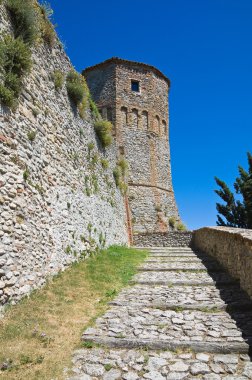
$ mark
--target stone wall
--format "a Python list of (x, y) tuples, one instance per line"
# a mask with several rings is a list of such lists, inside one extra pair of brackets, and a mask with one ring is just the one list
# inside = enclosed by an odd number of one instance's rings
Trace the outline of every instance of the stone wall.
[[(92, 117), (87, 108), (85, 120), (80, 119), (77, 110), (70, 104), (65, 86), (56, 92), (52, 76), (55, 70), (59, 70), (66, 74), (73, 67), (58, 41), (52, 50), (42, 44), (36, 46), (33, 50), (33, 67), (31, 73), (26, 77), (23, 90), (16, 113), (4, 107), (0, 107), (0, 274), (0, 303), (4, 304), (8, 301), (16, 301), (36, 287), (43, 285), (47, 277), (63, 269), (81, 256), (88, 256), (91, 247), (115, 244), (128, 244), (124, 200), (115, 184), (112, 172), (116, 164), (117, 148), (114, 144), (106, 150), (102, 149), (95, 136)], [(5, 7), (0, 5), (0, 29), (2, 33), (11, 30)], [(101, 163), (101, 158), (109, 160), (109, 169), (103, 169)], [(91, 151), (87, 148), (89, 143), (93, 143), (94, 147)], [(31, 132), (35, 132), (35, 139), (31, 139)]]
[[(113, 58), (83, 71), (95, 100), (105, 114), (110, 109), (111, 120), (114, 124), (114, 132), (118, 149), (118, 155), (124, 156), (129, 163), (129, 191), (128, 196), (133, 230), (135, 234), (149, 232), (165, 232), (170, 229), (168, 221), (171, 216), (179, 222), (179, 216), (173, 190), (171, 173), (169, 139), (169, 115), (168, 102), (169, 80), (156, 69), (149, 65)], [(132, 80), (139, 82), (139, 92), (132, 91), (131, 84)]]
[(195, 231), (194, 230), (192, 243), (193, 247), (214, 257), (220, 262), (223, 267), (227, 269), (232, 276), (239, 281), (242, 288), (252, 297), (252, 230), (249, 230), (225, 227), (206, 227)]
[(191, 231), (171, 231), (167, 233), (149, 233), (151, 234), (146, 233), (138, 234), (134, 235), (134, 246), (149, 247), (155, 246), (172, 247), (188, 247), (191, 245), (192, 233)]

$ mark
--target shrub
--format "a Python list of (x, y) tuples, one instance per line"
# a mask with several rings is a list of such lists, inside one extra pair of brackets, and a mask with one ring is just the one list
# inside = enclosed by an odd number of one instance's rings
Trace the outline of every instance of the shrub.
[(185, 225), (181, 222), (177, 223), (176, 227), (178, 231), (186, 231), (187, 229)]
[(117, 165), (116, 167), (113, 171), (113, 174), (116, 185), (118, 187), (120, 183), (121, 175), (121, 171), (119, 167)]
[(34, 116), (36, 119), (39, 114), (39, 110), (37, 108), (33, 108), (32, 111), (33, 116)]
[(127, 173), (129, 165), (128, 164), (127, 160), (123, 158), (122, 158), (118, 161), (117, 165), (118, 163), (118, 165), (121, 169), (122, 174), (124, 177)]
[(89, 142), (87, 148), (88, 146), (88, 157), (89, 161), (91, 157), (91, 152), (94, 148), (95, 146), (93, 142)]
[(52, 76), (53, 78), (54, 84), (56, 91), (60, 91), (58, 90), (62, 89), (64, 82), (64, 74), (59, 70), (55, 70)]
[(78, 108), (80, 117), (82, 118), (80, 119), (85, 119), (86, 113), (88, 102), (88, 100), (86, 96), (85, 95), (82, 101), (79, 105)]
[(26, 169), (23, 173), (23, 178), (26, 183), (27, 179), (28, 181), (29, 175), (30, 174), (28, 169)]
[(42, 18), (40, 27), (41, 29), (41, 35), (46, 44), (50, 46), (48, 47), (53, 47), (55, 43), (56, 39), (56, 34), (54, 28), (54, 26), (51, 21), (51, 18), (53, 14), (53, 10), (48, 2), (45, 2), (40, 5), (40, 10)]
[(31, 59), (31, 52), (27, 44), (20, 38), (15, 39), (10, 36), (5, 36), (3, 40), (0, 43), (0, 64), (3, 83), (0, 86), (0, 101), (5, 105), (11, 108), (15, 108), (16, 104), (17, 104), (16, 100), (21, 92), (22, 86), (22, 77), (30, 70), (32, 62)]
[(120, 190), (121, 194), (125, 195), (127, 193), (128, 187), (128, 186), (125, 182), (121, 181), (119, 182), (119, 186), (118, 186)]
[(14, 34), (15, 38), (19, 37), (22, 38), (25, 43), (32, 45), (38, 36), (38, 16), (36, 11), (31, 0), (7, 0), (6, 5), (11, 17), (11, 21), (14, 29)]
[(109, 165), (109, 164), (108, 160), (104, 159), (101, 159), (100, 161), (103, 169), (108, 169)]
[(16, 106), (16, 101), (15, 96), (12, 90), (9, 89), (4, 86), (5, 85), (0, 84), (0, 99), (1, 103), (8, 107), (13, 108)]
[(90, 108), (92, 115), (95, 119), (100, 119), (101, 117), (100, 113), (99, 112), (98, 108), (96, 104), (93, 100), (90, 93), (89, 94), (89, 102)]
[(175, 228), (176, 220), (177, 219), (173, 216), (171, 217), (170, 217), (168, 222), (170, 227)]
[(21, 80), (17, 75), (12, 73), (13, 72), (10, 72), (5, 75), (4, 82), (5, 87), (12, 91), (15, 97), (17, 98), (20, 94), (22, 88), (22, 84)]
[(28, 136), (29, 141), (33, 142), (35, 140), (36, 136), (36, 131), (32, 130), (27, 133), (27, 138)]
[(0, 43), (0, 54), (2, 67), (5, 72), (9, 74), (15, 75), (19, 78), (26, 74), (30, 70), (32, 65), (31, 54), (29, 47), (25, 44), (21, 38), (14, 39), (14, 38), (8, 35)]
[(104, 148), (112, 144), (112, 140), (113, 141), (111, 132), (112, 130), (112, 125), (109, 121), (105, 120), (97, 120), (95, 124), (95, 131), (103, 147)]
[(68, 73), (66, 81), (68, 95), (69, 97), (73, 102), (76, 106), (81, 103), (84, 98), (85, 92), (85, 87), (83, 83), (84, 78), (74, 70), (72, 70)]

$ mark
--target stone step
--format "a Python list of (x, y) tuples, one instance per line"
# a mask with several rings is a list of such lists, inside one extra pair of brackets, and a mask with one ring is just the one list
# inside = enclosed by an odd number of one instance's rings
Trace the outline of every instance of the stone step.
[(139, 270), (137, 271), (174, 271), (172, 270), (181, 271), (197, 271), (197, 270), (201, 271), (203, 270), (208, 271), (206, 270), (215, 271), (223, 271), (222, 267), (221, 267), (217, 264), (212, 263), (208, 265), (208, 267), (201, 263), (185, 263), (181, 262), (165, 263), (156, 262), (154, 263), (145, 263), (137, 269)]
[(207, 272), (207, 270), (204, 266), (204, 268), (199, 268), (195, 266), (194, 268), (186, 268), (182, 266), (175, 268), (177, 267), (161, 267), (161, 268), (157, 266), (149, 267), (145, 266), (138, 268), (139, 273), (140, 272), (153, 272), (151, 271), (160, 272), (178, 271), (191, 272), (199, 271), (203, 272)]
[(186, 342), (186, 341), (171, 339), (173, 340), (168, 341), (157, 339), (127, 338), (118, 338), (101, 336), (91, 335), (86, 334), (81, 338), (85, 342), (90, 342), (98, 345), (105, 346), (111, 348), (125, 348), (129, 349), (142, 348), (146, 350), (150, 349), (153, 350), (169, 350), (173, 351), (180, 350), (191, 350), (196, 353), (205, 353), (203, 352), (218, 354), (249, 354), (249, 347), (248, 343), (244, 342), (226, 342), (222, 343), (213, 341), (211, 342), (202, 342), (194, 341)]
[(137, 247), (134, 247), (134, 249), (143, 250), (141, 249), (150, 250), (169, 250), (167, 251), (174, 250), (188, 250), (192, 251), (192, 248), (188, 247), (174, 247), (154, 246), (156, 247), (152, 246), (139, 247), (141, 246)]
[(191, 272), (187, 271), (168, 271), (164, 272), (156, 271), (144, 271), (136, 274), (130, 282), (132, 284), (160, 285), (165, 285), (168, 287), (175, 285), (181, 285), (179, 286), (188, 285), (198, 285), (203, 286), (219, 284), (218, 285), (233, 285), (237, 283), (228, 274), (220, 272), (214, 272), (208, 273), (205, 271), (195, 271)]
[(244, 354), (217, 354), (186, 352), (170, 352), (172, 351), (157, 352), (150, 350), (146, 351), (134, 349), (107, 349), (95, 347), (91, 349), (81, 349), (76, 351), (73, 358), (73, 376), (67, 380), (89, 380), (93, 379), (114, 380), (141, 380), (145, 379), (154, 380), (173, 380), (190, 379), (213, 380), (219, 380), (227, 376), (227, 379), (248, 380), (252, 369), (252, 364), (248, 355)]
[[(176, 341), (180, 342), (179, 347), (189, 347), (195, 350), (195, 343), (199, 343), (206, 351), (207, 345), (216, 344), (222, 346), (226, 344), (232, 346), (237, 344), (246, 345), (241, 332), (237, 327), (236, 324), (229, 314), (223, 311), (213, 312), (206, 312), (199, 310), (165, 310), (128, 305), (126, 306), (115, 306), (105, 313), (103, 317), (97, 319), (95, 327), (88, 328), (84, 333), (83, 338), (90, 341), (90, 336), (104, 339), (105, 338), (124, 339), (131, 341), (136, 339), (140, 341), (144, 340), (160, 342), (161, 346), (168, 348), (167, 344)], [(148, 348), (158, 348), (148, 344)], [(248, 329), (247, 336), (250, 336)]]
[(186, 263), (190, 262), (195, 263), (216, 263), (216, 260), (204, 258), (194, 257), (190, 257), (172, 256), (157, 257), (155, 256), (149, 256), (145, 261), (145, 263), (154, 262), (161, 262), (159, 263), (165, 262), (169, 263), (176, 262), (182, 262)]
[(196, 254), (192, 253), (150, 253), (148, 257), (178, 257), (193, 258), (197, 258)]
[(205, 287), (197, 286), (184, 286), (181, 292), (181, 286), (174, 285), (176, 286), (169, 287), (162, 285), (155, 286), (141, 285), (134, 285), (136, 286), (124, 288), (120, 293), (112, 302), (112, 304), (125, 305), (137, 304), (140, 306), (155, 307), (155, 305), (161, 305), (161, 308), (168, 309), (171, 305), (186, 308), (197, 308), (197, 305), (211, 305), (215, 308), (231, 311), (244, 311), (252, 309), (252, 301), (245, 292), (236, 286), (227, 286), (217, 289), (214, 285)]
[(209, 313), (212, 312), (224, 311), (228, 311), (232, 310), (232, 312), (243, 311), (243, 312), (252, 311), (252, 302), (239, 302), (230, 304), (220, 303), (196, 303), (192, 304), (178, 303), (180, 302), (174, 303), (161, 303), (155, 302), (151, 303), (147, 302), (143, 303), (144, 302), (138, 302), (118, 301), (114, 300), (114, 301), (109, 302), (109, 305), (114, 306), (131, 306), (137, 308), (142, 307), (146, 307), (163, 310), (176, 310), (174, 311), (183, 310), (197, 310)]

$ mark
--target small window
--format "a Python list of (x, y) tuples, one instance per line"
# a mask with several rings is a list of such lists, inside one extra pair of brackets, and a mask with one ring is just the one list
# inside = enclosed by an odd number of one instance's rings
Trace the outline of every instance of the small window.
[(132, 80), (131, 83), (131, 87), (132, 91), (137, 92), (139, 92), (139, 86), (140, 88), (139, 84), (139, 81)]
[(109, 107), (107, 109), (107, 119), (108, 121), (112, 121), (112, 109), (113, 108)]

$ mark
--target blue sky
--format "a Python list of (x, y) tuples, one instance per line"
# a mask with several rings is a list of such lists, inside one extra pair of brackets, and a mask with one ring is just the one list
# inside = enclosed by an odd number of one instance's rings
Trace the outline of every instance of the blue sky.
[(170, 104), (170, 136), (173, 182), (181, 217), (190, 229), (206, 225), (215, 225), (216, 219), (215, 204), (218, 198), (213, 191), (216, 187), (214, 180), (215, 175), (232, 185), (237, 175), (237, 164), (247, 167), (246, 152), (252, 149), (252, 0), (246, 0), (106, 0), (85, 1), (81, 0), (52, 0), (51, 4), (54, 11), (54, 21), (58, 25), (57, 29), (74, 66), (79, 70), (114, 56), (144, 62), (155, 66), (171, 79)]

